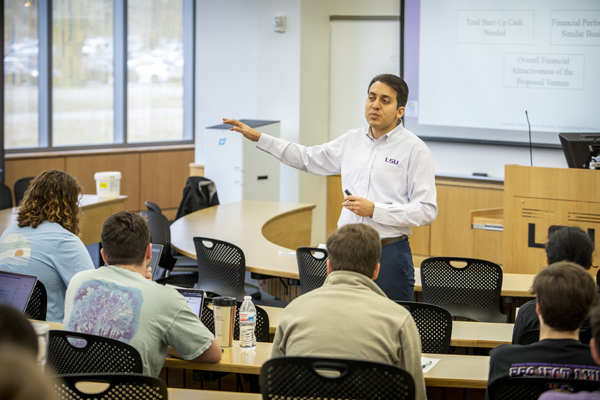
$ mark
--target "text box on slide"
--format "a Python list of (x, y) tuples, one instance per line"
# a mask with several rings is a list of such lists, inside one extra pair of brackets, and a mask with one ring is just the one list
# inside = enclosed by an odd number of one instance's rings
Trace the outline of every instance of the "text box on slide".
[(534, 40), (534, 18), (535, 14), (533, 10), (458, 10), (456, 18), (456, 43), (488, 44), (533, 44)]
[(521, 53), (505, 53), (504, 58), (503, 87), (552, 89), (579, 90), (584, 88), (585, 56), (581, 54), (543, 54)]
[(550, 40), (552, 45), (571, 45), (600, 46), (600, 10), (552, 10), (550, 20)]

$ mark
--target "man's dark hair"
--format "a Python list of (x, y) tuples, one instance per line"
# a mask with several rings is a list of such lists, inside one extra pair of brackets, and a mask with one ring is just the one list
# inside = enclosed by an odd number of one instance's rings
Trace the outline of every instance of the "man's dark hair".
[(406, 83), (403, 79), (395, 75), (391, 74), (381, 74), (376, 76), (375, 76), (369, 84), (367, 93), (369, 93), (372, 85), (376, 82), (381, 82), (389, 86), (396, 91), (397, 109), (406, 105), (408, 99), (409, 91), (408, 85)]
[(591, 268), (592, 258), (595, 247), (594, 243), (586, 232), (578, 227), (569, 226), (565, 226), (556, 230), (549, 235), (549, 239), (546, 245), (546, 252), (549, 264), (555, 263), (561, 261), (569, 261), (577, 264), (587, 269)]
[(0, 305), (0, 345), (7, 345), (7, 347), (17, 346), (31, 353), (32, 357), (37, 357), (38, 349), (38, 340), (34, 328), (27, 318), (12, 306), (4, 305)]
[(573, 331), (581, 327), (588, 316), (592, 307), (596, 301), (598, 290), (595, 282), (588, 272), (579, 265), (571, 262), (562, 261), (550, 265), (542, 270), (534, 279), (532, 293), (536, 295), (536, 300), (539, 305), (542, 317), (545, 324), (557, 331)]
[(103, 226), (101, 237), (102, 246), (106, 255), (107, 263), (111, 265), (140, 265), (144, 262), (147, 246), (150, 242), (150, 232), (147, 224), (144, 218), (139, 214), (129, 211), (122, 211), (113, 214), (107, 218)]
[(362, 224), (349, 224), (343, 226), (336, 231), (327, 239), (326, 246), (332, 271), (343, 270), (358, 272), (371, 279), (381, 255), (381, 244), (380, 237), (377, 231), (368, 225)]

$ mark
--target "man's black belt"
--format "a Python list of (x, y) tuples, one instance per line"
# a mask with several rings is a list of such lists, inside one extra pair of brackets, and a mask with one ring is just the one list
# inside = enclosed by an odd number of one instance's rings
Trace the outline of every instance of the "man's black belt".
[(400, 236), (381, 239), (381, 245), (384, 246), (399, 242), (409, 239), (407, 235), (402, 235)]

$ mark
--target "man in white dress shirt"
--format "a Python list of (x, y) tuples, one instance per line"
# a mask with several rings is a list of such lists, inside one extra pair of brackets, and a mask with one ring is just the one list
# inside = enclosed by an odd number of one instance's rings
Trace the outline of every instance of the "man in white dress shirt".
[(233, 125), (232, 130), (242, 133), (246, 138), (257, 143), (258, 148), (272, 155), (285, 164), (303, 171), (319, 175), (341, 174), (343, 190), (347, 191), (341, 215), (338, 221), (338, 227), (352, 223), (363, 223), (371, 226), (378, 231), (382, 239), (381, 269), (376, 282), (390, 299), (412, 301), (414, 297), (414, 269), (408, 236), (412, 233), (410, 227), (432, 224), (437, 215), (435, 176), (432, 155), (422, 140), (403, 127), (400, 119), (403, 115), (408, 97), (408, 87), (402, 78), (389, 74), (375, 76), (369, 85), (365, 113), (369, 127), (353, 129), (336, 139), (319, 146), (307, 147), (261, 133), (234, 119), (223, 119), (223, 123)]

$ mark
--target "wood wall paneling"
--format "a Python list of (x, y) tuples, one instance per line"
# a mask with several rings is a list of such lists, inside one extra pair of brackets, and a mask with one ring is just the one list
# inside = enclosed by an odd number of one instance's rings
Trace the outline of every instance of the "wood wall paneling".
[(437, 199), (439, 212), (437, 218), (431, 226), (431, 256), (449, 256), (481, 258), (502, 264), (502, 234), (498, 232), (477, 230), (471, 228), (471, 210), (503, 207), (503, 187), (501, 183), (497, 184), (495, 188), (489, 185), (479, 186), (475, 184), (469, 186), (446, 183), (442, 180), (437, 182)]
[[(5, 166), (6, 171), (5, 178), (5, 183), (12, 191), (14, 183), (19, 179), (25, 177), (34, 177), (42, 172), (53, 169), (58, 170), (65, 171), (65, 157), (49, 157), (45, 158), (35, 158), (13, 159), (5, 159)], [(13, 195), (13, 202), (14, 200), (14, 193)]]
[(194, 149), (187, 150), (158, 152), (147, 152), (141, 153), (140, 186), (140, 210), (145, 209), (144, 202), (151, 201), (157, 204), (164, 210), (166, 215), (169, 209), (174, 213), (178, 207), (182, 198), (183, 190), (190, 171), (189, 165), (194, 159)]
[(105, 149), (74, 151), (69, 151), (58, 154), (46, 153), (11, 154), (6, 157), (6, 183), (11, 189), (15, 181), (22, 177), (33, 176), (50, 169), (62, 170), (72, 175), (85, 189), (85, 193), (96, 194), (95, 172), (104, 171), (118, 171), (122, 172), (121, 195), (127, 195), (128, 199), (125, 203), (125, 209), (136, 211), (145, 209), (144, 201), (149, 200), (158, 204), (168, 219), (174, 219), (191, 166), (194, 165), (195, 176), (203, 167), (193, 164), (194, 145), (182, 145), (175, 148), (166, 148), (150, 147), (131, 149)]
[[(142, 209), (140, 205), (140, 157), (139, 153), (122, 153), (118, 154), (89, 155), (75, 156), (70, 156), (66, 158), (66, 167), (65, 171), (74, 177), (85, 189), (85, 193), (90, 194), (96, 194), (96, 183), (94, 177), (95, 172), (114, 171), (120, 171), (122, 175), (120, 186), (120, 194), (129, 196), (124, 205), (124, 209), (137, 211)], [(160, 189), (160, 184), (156, 182), (156, 187)]]
[(328, 176), (327, 181), (327, 191), (326, 234), (328, 238), (337, 228), (337, 223), (341, 212), (342, 206), (341, 204), (344, 200), (344, 195), (341, 186), (341, 175), (335, 175), (333, 176)]

